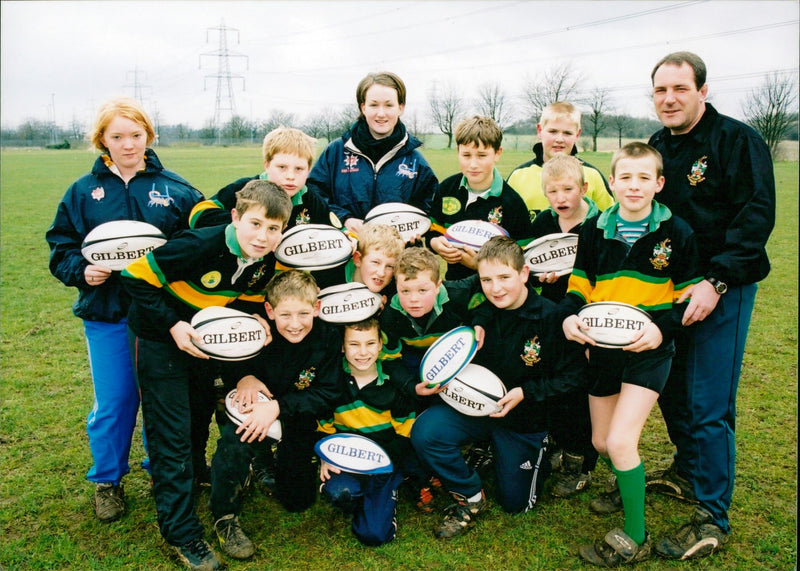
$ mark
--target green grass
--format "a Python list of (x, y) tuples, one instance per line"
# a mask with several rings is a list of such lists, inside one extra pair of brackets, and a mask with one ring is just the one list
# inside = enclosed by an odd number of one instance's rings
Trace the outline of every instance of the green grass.
[[(159, 536), (147, 475), (137, 466), (143, 455), (140, 434), (135, 435), (131, 473), (125, 479), (129, 512), (122, 520), (105, 526), (97, 522), (90, 503), (93, 488), (83, 479), (91, 461), (85, 433), (85, 417), (93, 400), (81, 323), (70, 311), (76, 293), (49, 276), (44, 235), (66, 186), (91, 167), (93, 153), (72, 151), (3, 151), (0, 160), (2, 187), (0, 249), (0, 363), (2, 367), (2, 405), (0, 409), (0, 566), (4, 569), (169, 569), (178, 566)], [(775, 167), (778, 184), (778, 225), (768, 246), (774, 269), (760, 285), (739, 392), (737, 483), (731, 515), (734, 531), (724, 551), (710, 558), (671, 566), (677, 569), (792, 569), (796, 564), (797, 374), (797, 227), (798, 163), (780, 162)], [(421, 516), (405, 501), (398, 509), (399, 532), (396, 541), (379, 548), (362, 548), (351, 534), (346, 520), (320, 501), (304, 514), (288, 514), (272, 499), (255, 490), (247, 496), (241, 521), (259, 548), (253, 560), (243, 563), (229, 561), (230, 569), (581, 569), (576, 547), (622, 523), (621, 516), (597, 517), (588, 512), (588, 502), (599, 492), (600, 484), (572, 500), (543, 499), (533, 512), (510, 517), (494, 506), (467, 536), (448, 542), (435, 541), (430, 531), (440, 516)], [(165, 164), (209, 195), (231, 180), (260, 172), (260, 149), (254, 148), (165, 148), (158, 151)], [(657, 539), (685, 520), (691, 507), (654, 494), (647, 498), (648, 527)], [(652, 414), (643, 436), (642, 454), (649, 470), (667, 464), (671, 450), (658, 412)], [(425, 154), (440, 178), (458, 171), (454, 150), (425, 150)], [(507, 150), (498, 166), (503, 174), (530, 158), (528, 151)], [(212, 523), (204, 495), (197, 505), (211, 541)], [(607, 174), (609, 153), (582, 155)], [(638, 568), (662, 570), (666, 562), (655, 559)], [(594, 475), (601, 484), (608, 471), (603, 467)]]

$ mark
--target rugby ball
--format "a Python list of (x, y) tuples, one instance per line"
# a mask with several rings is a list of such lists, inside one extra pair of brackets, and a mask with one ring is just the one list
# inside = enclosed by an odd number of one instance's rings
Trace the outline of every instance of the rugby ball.
[(93, 264), (105, 266), (115, 271), (120, 271), (133, 261), (165, 243), (167, 239), (160, 229), (148, 223), (131, 220), (118, 220), (104, 223), (97, 226), (86, 235), (81, 247), (81, 252), (85, 259)]
[(508, 236), (507, 231), (500, 226), (483, 220), (464, 220), (450, 225), (446, 230), (444, 237), (447, 241), (457, 247), (468, 247), (475, 250), (479, 250), (484, 243), (496, 236)]
[(328, 225), (320, 224), (306, 224), (296, 226), (284, 233), (283, 237), (275, 252), (276, 259), (286, 267), (312, 271), (332, 268), (347, 262), (352, 254), (352, 242), (341, 230)]
[(554, 272), (558, 277), (571, 273), (574, 264), (578, 240), (578, 235), (569, 233), (556, 233), (543, 236), (530, 243), (524, 250), (525, 262), (534, 276)]
[(369, 211), (364, 219), (364, 223), (372, 223), (389, 225), (397, 229), (404, 241), (408, 242), (417, 236), (421, 236), (430, 229), (431, 222), (427, 214), (419, 208), (400, 202), (390, 202), (376, 206)]
[(315, 445), (315, 450), (320, 459), (347, 472), (359, 474), (380, 474), (392, 472), (393, 468), (392, 462), (386, 451), (371, 439), (355, 434), (342, 433), (328, 436), (318, 441)]
[(444, 388), (439, 395), (447, 404), (462, 414), (475, 417), (486, 416), (500, 411), (501, 407), (496, 402), (506, 394), (506, 388), (500, 379), (493, 373), (484, 367), (476, 364), (469, 364), (455, 376)]
[(595, 302), (583, 306), (577, 315), (590, 328), (583, 331), (586, 335), (596, 342), (597, 346), (608, 348), (620, 348), (630, 344), (635, 336), (652, 320), (648, 313), (635, 306), (619, 302)]
[[(226, 395), (225, 402), (225, 409), (227, 417), (237, 426), (249, 418), (251, 413), (243, 413), (239, 412), (238, 407), (237, 390), (234, 389)], [(267, 433), (268, 437), (276, 441), (280, 441), (282, 437), (282, 428), (280, 420), (275, 420), (270, 426)], [(258, 392), (258, 402), (267, 402), (271, 399), (263, 393)]]
[(318, 299), (320, 303), (320, 319), (333, 323), (355, 323), (371, 317), (380, 310), (381, 296), (369, 290), (366, 285), (356, 282), (331, 286), (323, 289), (319, 292)]
[(420, 365), (420, 378), (427, 383), (428, 389), (447, 384), (452, 379), (466, 366), (470, 363), (477, 349), (477, 343), (474, 329), (466, 326), (459, 326), (442, 335), (430, 346), (423, 356)]
[(218, 306), (211, 306), (198, 311), (191, 320), (191, 325), (201, 337), (201, 342), (192, 341), (201, 351), (210, 357), (218, 360), (233, 361), (248, 359), (258, 354), (264, 346), (266, 335), (265, 330), (259, 321), (252, 315), (226, 307)]

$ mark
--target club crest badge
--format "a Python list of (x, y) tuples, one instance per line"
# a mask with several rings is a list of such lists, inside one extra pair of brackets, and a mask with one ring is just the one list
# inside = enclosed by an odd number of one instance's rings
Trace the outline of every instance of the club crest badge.
[(357, 166), (359, 158), (358, 156), (350, 153), (345, 153), (343, 161), (344, 163), (344, 168), (340, 171), (342, 174), (353, 173), (360, 171)]
[(399, 177), (404, 177), (412, 180), (416, 177), (418, 173), (417, 168), (417, 162), (415, 158), (410, 164), (403, 162), (399, 164), (396, 174)]
[(461, 202), (457, 198), (453, 197), (442, 197), (442, 213), (446, 215), (451, 215), (455, 214), (460, 211), (462, 207)]
[(301, 371), (298, 377), (298, 381), (294, 383), (295, 387), (299, 390), (303, 390), (309, 387), (315, 377), (315, 368), (311, 366), (311, 368)]
[(705, 180), (705, 174), (707, 167), (707, 156), (703, 156), (692, 165), (690, 174), (686, 175), (691, 186), (697, 186), (697, 184)]
[(310, 215), (308, 209), (304, 209), (298, 213), (295, 219), (295, 224), (299, 225), (310, 224)]
[(658, 270), (662, 270), (668, 266), (672, 249), (669, 238), (667, 238), (656, 245), (653, 250), (653, 257), (649, 259), (653, 267)]
[(174, 203), (174, 199), (169, 194), (168, 186), (165, 184), (165, 190), (163, 194), (157, 190), (153, 182), (152, 188), (149, 194), (150, 201), (148, 203), (148, 207), (158, 206), (167, 207)]
[(487, 217), (487, 221), (497, 225), (502, 225), (503, 215), (502, 208), (501, 206), (497, 206), (488, 213)]
[(248, 283), (248, 288), (251, 288), (256, 285), (257, 282), (265, 276), (267, 268), (263, 263), (253, 274), (250, 279)]
[(526, 366), (532, 366), (540, 361), (541, 344), (537, 336), (536, 336), (526, 341), (523, 350), (523, 354), (520, 356)]
[(101, 185), (92, 190), (91, 195), (91, 196), (94, 200), (99, 201), (103, 199), (105, 195), (104, 189)]
[(213, 288), (219, 284), (221, 280), (221, 272), (214, 270), (216, 271), (211, 271), (203, 275), (200, 280), (202, 285), (207, 288)]

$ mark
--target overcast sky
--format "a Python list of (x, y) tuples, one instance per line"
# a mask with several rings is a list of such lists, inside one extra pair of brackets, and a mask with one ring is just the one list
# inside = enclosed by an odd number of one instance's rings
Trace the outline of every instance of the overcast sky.
[(198, 128), (214, 116), (222, 37), (227, 38), (235, 111), (251, 119), (264, 119), (274, 110), (292, 112), (303, 118), (321, 110), (355, 104), (355, 86), (368, 71), (393, 70), (405, 80), (408, 90), (406, 113), (427, 117), (428, 94), (436, 82), (454, 84), (469, 101), (482, 83), (500, 83), (520, 116), (524, 115), (521, 95), (524, 84), (556, 65), (568, 63), (584, 76), (583, 88), (609, 87), (617, 108), (632, 115), (654, 117), (648, 97), (650, 68), (666, 53), (686, 49), (697, 53), (708, 63), (711, 100), (722, 112), (741, 117), (741, 101), (769, 72), (794, 73), (798, 67), (798, 1), (635, 1), (487, 1), (225, 2), (140, 0), (135, 2), (112, 1), (31, 2), (1, 1), (0, 119), (4, 127), (14, 127), (27, 118), (53, 120), (65, 128), (75, 119), (89, 125), (99, 103), (118, 95), (140, 96), (149, 112), (158, 112), (161, 124), (185, 123)]

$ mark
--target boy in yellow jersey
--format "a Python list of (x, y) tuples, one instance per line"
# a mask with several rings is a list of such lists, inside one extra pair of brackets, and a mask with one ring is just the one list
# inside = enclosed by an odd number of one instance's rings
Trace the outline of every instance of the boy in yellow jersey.
[[(616, 528), (607, 533), (603, 540), (580, 548), (580, 557), (595, 565), (613, 567), (622, 564), (635, 564), (650, 558), (651, 544), (645, 526), (645, 470), (638, 451), (639, 438), (648, 416), (666, 383), (675, 349), (674, 336), (679, 330), (691, 286), (703, 279), (697, 267), (697, 248), (694, 234), (688, 224), (653, 199), (664, 186), (662, 159), (659, 152), (647, 144), (629, 143), (616, 152), (612, 160), (610, 181), (619, 203), (584, 222), (579, 235), (579, 244), (567, 294), (561, 305), (568, 317), (562, 322), (566, 338), (589, 346), (589, 398), (594, 446), (616, 476), (625, 516), (624, 529)], [(624, 302), (646, 311), (653, 320), (623, 349), (600, 348), (587, 334), (588, 326), (575, 314), (583, 304), (601, 301)]]
[[(190, 568), (215, 569), (221, 564), (204, 540), (205, 530), (194, 511), (191, 418), (198, 396), (196, 387), (210, 386), (195, 378), (207, 358), (192, 342), (201, 340), (189, 322), (198, 309), (210, 306), (229, 306), (252, 313), (263, 313), (264, 288), (274, 273), (275, 260), (272, 253), (278, 244), (292, 208), (290, 199), (280, 187), (268, 181), (252, 181), (240, 191), (230, 224), (188, 231), (175, 236), (165, 244), (130, 264), (122, 273), (122, 281), (132, 300), (128, 318), (129, 334), (136, 375), (142, 398), (142, 408), (150, 455), (154, 495), (161, 534)], [(189, 560), (184, 553), (201, 554)]]
[[(542, 192), (541, 174), (543, 165), (558, 154), (577, 155), (576, 143), (581, 135), (581, 113), (572, 103), (562, 101), (553, 103), (544, 108), (536, 130), (541, 141), (533, 146), (534, 159), (519, 166), (510, 175), (507, 182), (525, 200), (532, 223), (538, 213), (548, 208), (549, 204)], [(614, 199), (602, 173), (595, 167), (579, 158), (584, 169), (584, 178), (588, 185), (586, 195), (596, 204), (598, 209), (603, 211), (614, 203)]]

